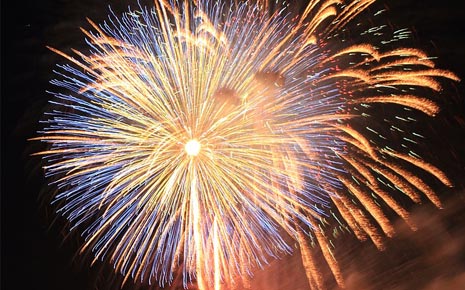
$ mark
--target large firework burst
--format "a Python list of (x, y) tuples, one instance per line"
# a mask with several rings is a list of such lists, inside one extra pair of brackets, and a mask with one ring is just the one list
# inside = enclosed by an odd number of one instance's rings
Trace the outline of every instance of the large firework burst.
[[(404, 30), (387, 39), (390, 48), (357, 41), (342, 41), (345, 27), (375, 0), (349, 1), (313, 0), (295, 15), (288, 6), (280, 2), (272, 10), (269, 3), (202, 1), (172, 1), (156, 0), (153, 9), (141, 7), (98, 26), (89, 20), (94, 32), (85, 31), (91, 51), (87, 54), (75, 51), (77, 59), (51, 47), (71, 63), (60, 67), (61, 80), (51, 82), (72, 93), (54, 93), (56, 106), (38, 140), (48, 143), (50, 148), (40, 153), (48, 163), (43, 167), (60, 191), (54, 197), (61, 213), (75, 228), (82, 229), (86, 240), (81, 251), (92, 251), (96, 259), (106, 259), (126, 277), (149, 282), (156, 280), (162, 285), (171, 282), (175, 272), (182, 271), (185, 285), (195, 279), (200, 290), (233, 283), (241, 276), (245, 285), (251, 271), (274, 257), (291, 252), (290, 240), (297, 240), (310, 286), (320, 288), (324, 285), (309, 243), (320, 248), (337, 282), (344, 284), (338, 265), (332, 254), (329, 238), (320, 225), (331, 209), (340, 227), (351, 230), (360, 240), (371, 239), (378, 248), (383, 249), (383, 236), (392, 236), (395, 230), (383, 208), (389, 208), (414, 228), (407, 211), (393, 196), (395, 190), (417, 203), (425, 197), (441, 208), (441, 203), (432, 188), (406, 168), (420, 168), (447, 186), (451, 185), (444, 173), (402, 146), (384, 146), (391, 141), (371, 127), (353, 126), (353, 120), (364, 116), (361, 109), (383, 103), (419, 111), (431, 116), (437, 114), (438, 106), (425, 97), (440, 90), (439, 78), (457, 79), (452, 73), (435, 68), (433, 62), (421, 50), (391, 45), (406, 35)], [(377, 133), (385, 144), (370, 140), (365, 134), (369, 131)], [(370, 27), (364, 34), (380, 34), (381, 27)], [(402, 128), (393, 126), (388, 128), (402, 134)]]

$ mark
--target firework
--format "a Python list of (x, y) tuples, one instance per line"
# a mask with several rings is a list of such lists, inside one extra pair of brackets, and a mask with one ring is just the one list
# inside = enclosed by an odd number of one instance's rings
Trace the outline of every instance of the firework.
[[(52, 48), (70, 62), (59, 69), (60, 79), (51, 82), (70, 93), (54, 93), (56, 109), (51, 112), (39, 139), (51, 147), (39, 153), (46, 160), (45, 171), (59, 190), (54, 197), (60, 212), (86, 238), (81, 252), (91, 251), (96, 259), (106, 260), (127, 278), (163, 285), (171, 283), (176, 273), (182, 272), (185, 287), (194, 279), (200, 289), (220, 288), (224, 285), (246, 284), (251, 272), (277, 256), (294, 251), (291, 241), (297, 241), (310, 286), (320, 289), (324, 285), (311, 247), (319, 247), (337, 282), (343, 287), (344, 281), (322, 223), (333, 216), (341, 228), (351, 230), (360, 240), (371, 239), (379, 249), (383, 249), (383, 236), (394, 236), (394, 228), (383, 208), (391, 209), (415, 229), (407, 210), (394, 196), (403, 194), (417, 204), (425, 197), (440, 208), (441, 202), (431, 187), (412, 172), (418, 167), (449, 187), (450, 182), (442, 171), (410, 151), (390, 145), (389, 137), (371, 127), (354, 125), (356, 120), (368, 118), (362, 109), (381, 104), (419, 111), (431, 116), (438, 112), (438, 106), (426, 97), (441, 90), (439, 78), (458, 80), (452, 73), (435, 68), (433, 62), (420, 50), (401, 46), (391, 48), (407, 34), (404, 30), (389, 38), (390, 48), (360, 41), (342, 41), (346, 26), (374, 1), (312, 1), (299, 13), (293, 13), (285, 3), (223, 3), (215, 1), (156, 1), (153, 9), (141, 7), (120, 17), (114, 16), (100, 26), (89, 20), (94, 32), (85, 31), (90, 49), (88, 54), (76, 51), (74, 57)], [(373, 132), (385, 141), (384, 145), (368, 138)], [(383, 27), (371, 28), (364, 34), (375, 35)], [(402, 133), (402, 129), (393, 125), (387, 129)]]

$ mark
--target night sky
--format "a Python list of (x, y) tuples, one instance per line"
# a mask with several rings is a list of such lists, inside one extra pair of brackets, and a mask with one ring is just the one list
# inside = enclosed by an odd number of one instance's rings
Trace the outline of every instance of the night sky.
[[(96, 22), (104, 21), (109, 3), (116, 12), (125, 11), (128, 4), (136, 1), (48, 0), (3, 0), (1, 4), (1, 261), (1, 290), (103, 289), (110, 283), (99, 278), (98, 267), (81, 266), (73, 261), (78, 241), (77, 237), (71, 237), (65, 242), (61, 219), (50, 227), (53, 214), (48, 207), (41, 206), (39, 196), (46, 188), (37, 158), (29, 155), (39, 147), (26, 139), (37, 136), (35, 132), (40, 129), (39, 121), (51, 96), (44, 91), (52, 89), (48, 81), (54, 77), (52, 71), (57, 63), (63, 63), (63, 59), (45, 47), (49, 45), (68, 52), (71, 47), (78, 49), (84, 48), (83, 35), (77, 27), (89, 28), (85, 18), (89, 17)], [(420, 222), (421, 227), (416, 236), (402, 232), (390, 243), (391, 247), (387, 252), (377, 253), (369, 245), (350, 244), (341, 248), (344, 265), (350, 265), (349, 285), (355, 289), (462, 289), (457, 286), (465, 284), (465, 81), (455, 84), (448, 84), (441, 103), (442, 110), (436, 120), (432, 120), (430, 141), (427, 154), (450, 175), (456, 186), (439, 192), (446, 205), (445, 210), (439, 211), (428, 206), (414, 209), (414, 215)], [(413, 28), (416, 46), (437, 57), (438, 67), (451, 70), (465, 80), (465, 2), (457, 5), (455, 0), (392, 0), (387, 2), (390, 9), (390, 18), (396, 26)], [(295, 257), (289, 257), (271, 265), (266, 271), (258, 273), (256, 279), (256, 289), (305, 289), (305, 283), (290, 279), (301, 272)], [(271, 281), (273, 286), (264, 284)], [(360, 257), (356, 262), (353, 257)]]

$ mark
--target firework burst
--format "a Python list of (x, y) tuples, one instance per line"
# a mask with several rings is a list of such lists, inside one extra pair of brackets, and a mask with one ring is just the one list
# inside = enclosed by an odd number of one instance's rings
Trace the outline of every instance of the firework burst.
[[(360, 240), (371, 239), (378, 248), (383, 249), (383, 236), (394, 236), (394, 228), (383, 208), (392, 210), (414, 229), (407, 210), (392, 194), (395, 190), (418, 204), (425, 197), (440, 208), (442, 204), (432, 188), (406, 168), (420, 168), (447, 186), (451, 185), (444, 173), (412, 152), (383, 145), (369, 139), (366, 132), (376, 133), (389, 144), (389, 140), (373, 128), (354, 126), (353, 120), (365, 117), (362, 108), (384, 104), (420, 111), (433, 117), (438, 111), (438, 106), (426, 97), (441, 90), (439, 78), (458, 80), (452, 73), (435, 68), (433, 62), (421, 51), (409, 47), (384, 48), (371, 43), (341, 40), (345, 26), (375, 1), (312, 1), (298, 14), (281, 2), (271, 10), (268, 2), (223, 3), (215, 1), (156, 1), (153, 9), (139, 8), (98, 26), (89, 20), (94, 32), (85, 31), (91, 51), (87, 54), (74, 50), (75, 58), (51, 47), (70, 62), (59, 69), (60, 79), (51, 83), (72, 93), (54, 93), (56, 109), (51, 112), (39, 139), (51, 147), (39, 153), (46, 160), (45, 171), (60, 191), (54, 197), (59, 213), (67, 218), (73, 227), (81, 230), (85, 240), (81, 252), (91, 251), (96, 259), (108, 260), (126, 278), (163, 285), (172, 281), (175, 273), (182, 272), (185, 286), (195, 279), (199, 289), (220, 288), (224, 285), (246, 284), (250, 273), (274, 257), (294, 251), (290, 241), (297, 241), (310, 285), (318, 289), (324, 285), (311, 247), (319, 247), (338, 284), (344, 286), (343, 278), (332, 252), (329, 238), (321, 225), (324, 219), (334, 216), (340, 228), (351, 230)], [(366, 30), (366, 34), (379, 33), (379, 27)], [(406, 32), (402, 30), (396, 37), (401, 39)], [(392, 125), (391, 130), (403, 131)]]

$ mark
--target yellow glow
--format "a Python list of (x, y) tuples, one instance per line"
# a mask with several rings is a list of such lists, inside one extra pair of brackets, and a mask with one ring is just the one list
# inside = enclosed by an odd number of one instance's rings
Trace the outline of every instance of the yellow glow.
[(186, 153), (190, 156), (197, 156), (200, 151), (201, 147), (200, 143), (195, 139), (192, 139), (185, 144), (185, 149)]

